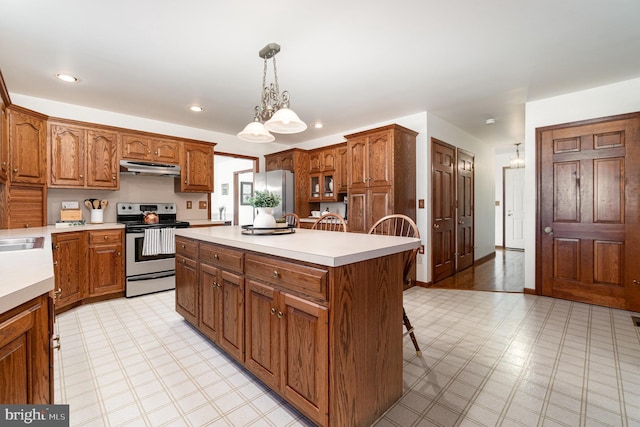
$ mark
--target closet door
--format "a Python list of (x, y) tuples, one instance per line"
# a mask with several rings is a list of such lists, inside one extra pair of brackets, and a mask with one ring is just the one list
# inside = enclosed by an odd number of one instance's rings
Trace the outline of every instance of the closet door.
[(456, 271), (460, 271), (473, 265), (474, 259), (474, 156), (466, 151), (459, 149), (457, 151), (457, 174), (456, 178), (457, 186), (457, 212), (456, 239), (457, 243), (456, 250)]
[(456, 243), (455, 236), (456, 227), (455, 202), (455, 148), (443, 142), (432, 138), (431, 142), (432, 184), (432, 225), (431, 229), (432, 255), (432, 282), (436, 282), (450, 276), (455, 273), (455, 247)]

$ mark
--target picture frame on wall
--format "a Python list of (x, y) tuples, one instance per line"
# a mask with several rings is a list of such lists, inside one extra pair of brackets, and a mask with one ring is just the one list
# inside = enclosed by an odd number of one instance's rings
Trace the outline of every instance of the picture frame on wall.
[(223, 195), (225, 196), (229, 194), (229, 185), (228, 183), (225, 183), (221, 184), (221, 195)]
[(251, 182), (241, 182), (240, 185), (240, 204), (243, 205), (250, 205), (249, 200), (251, 198), (253, 191), (253, 183)]

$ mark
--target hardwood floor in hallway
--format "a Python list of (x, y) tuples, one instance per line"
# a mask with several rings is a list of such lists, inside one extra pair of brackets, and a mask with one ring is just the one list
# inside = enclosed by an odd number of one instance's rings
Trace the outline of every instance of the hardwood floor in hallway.
[(516, 250), (506, 250), (502, 248), (496, 248), (496, 257), (479, 264), (478, 263), (454, 275), (429, 286), (429, 288), (474, 290), (504, 292), (523, 292), (524, 286), (524, 252)]

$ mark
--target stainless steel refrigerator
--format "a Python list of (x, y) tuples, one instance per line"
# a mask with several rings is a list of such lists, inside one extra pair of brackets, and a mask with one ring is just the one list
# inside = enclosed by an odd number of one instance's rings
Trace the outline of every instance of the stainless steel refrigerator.
[[(273, 209), (273, 214), (276, 219), (281, 218), (284, 213), (292, 213), (295, 209), (295, 205), (294, 174), (287, 170), (276, 170), (267, 172), (261, 172), (254, 175), (254, 191), (268, 191), (281, 197), (281, 204)], [(254, 218), (256, 213), (254, 209)]]

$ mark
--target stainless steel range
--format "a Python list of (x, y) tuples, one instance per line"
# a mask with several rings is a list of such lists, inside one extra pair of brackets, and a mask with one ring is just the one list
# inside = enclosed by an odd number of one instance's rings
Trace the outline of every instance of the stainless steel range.
[(117, 203), (117, 222), (125, 225), (126, 244), (125, 248), (126, 258), (125, 266), (126, 272), (126, 285), (125, 292), (126, 298), (175, 288), (175, 247), (170, 244), (176, 245), (172, 233), (175, 228), (188, 228), (190, 223), (183, 221), (177, 221), (176, 216), (177, 209), (175, 203), (122, 203)]

